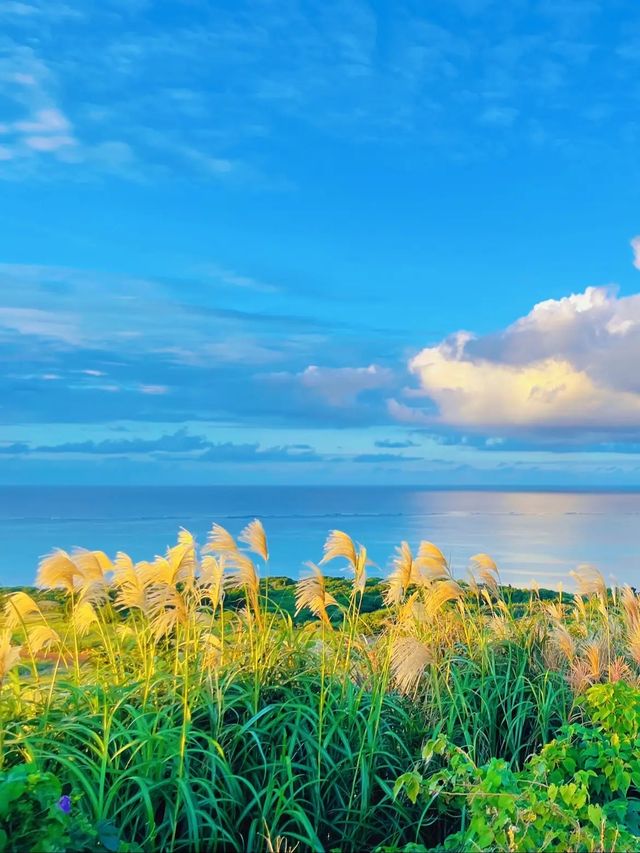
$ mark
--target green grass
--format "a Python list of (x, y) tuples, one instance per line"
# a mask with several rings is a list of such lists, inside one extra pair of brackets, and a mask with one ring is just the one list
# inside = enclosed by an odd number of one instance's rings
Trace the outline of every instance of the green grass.
[[(60, 555), (43, 566), (38, 579), (45, 589), (31, 590), (29, 599), (6, 590), (0, 664), (0, 770), (31, 767), (31, 781), (14, 803), (32, 803), (55, 782), (73, 805), (68, 816), (46, 800), (37, 821), (33, 809), (16, 826), (0, 795), (0, 848), (19, 849), (40, 837), (42, 820), (55, 822), (56, 849), (172, 850), (337, 850), (433, 848), (464, 830), (466, 810), (435, 808), (422, 755), (423, 743), (444, 738), (452, 764), (463, 754), (470, 767), (499, 766), (519, 780), (530, 759), (581, 717), (580, 694), (591, 684), (615, 677), (632, 683), (639, 677), (633, 642), (635, 596), (630, 590), (624, 599), (600, 588), (578, 602), (549, 591), (523, 591), (501, 586), (491, 560), (479, 554), (484, 573), (478, 582), (456, 583), (432, 546), (420, 557), (395, 564), (396, 583), (363, 577), (367, 554), (344, 537), (327, 544), (330, 557), (337, 548), (354, 578), (317, 578), (311, 587), (283, 578), (260, 579), (248, 555), (213, 530), (208, 563), (185, 533), (163, 561), (133, 567), (121, 556), (114, 566), (101, 554)], [(397, 780), (418, 771), (424, 779), (424, 797), (398, 796)], [(29, 814), (40, 828), (29, 830)]]

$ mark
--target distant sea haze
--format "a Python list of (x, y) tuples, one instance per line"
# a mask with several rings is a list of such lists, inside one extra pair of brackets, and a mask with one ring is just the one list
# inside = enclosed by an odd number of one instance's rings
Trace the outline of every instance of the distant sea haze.
[[(464, 576), (470, 556), (482, 550), (492, 555), (499, 565), (504, 583), (527, 586), (533, 578), (542, 586), (572, 588), (569, 571), (585, 561), (597, 565), (609, 583), (640, 585), (640, 492), (445, 491), (412, 488), (346, 487), (51, 487), (0, 487), (0, 584), (6, 586), (33, 583), (39, 558), (56, 547), (69, 550), (75, 546), (103, 550), (112, 557), (121, 549), (137, 560), (152, 558), (174, 543), (180, 526), (189, 529), (202, 544), (214, 520), (236, 534), (254, 516), (264, 521), (271, 552), (269, 573), (298, 577), (307, 560), (319, 561), (328, 531), (341, 528), (367, 547), (374, 564), (370, 573), (384, 576), (396, 546), (405, 539), (414, 547), (422, 538), (435, 542), (449, 558), (456, 577)], [(326, 566), (327, 574), (340, 574), (340, 561)]]

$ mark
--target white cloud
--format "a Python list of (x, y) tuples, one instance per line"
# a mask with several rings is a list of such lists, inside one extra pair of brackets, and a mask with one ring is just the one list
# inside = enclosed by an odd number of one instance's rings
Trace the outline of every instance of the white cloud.
[(434, 426), (434, 418), (421, 410), (407, 405), (400, 402), (394, 398), (390, 398), (387, 402), (387, 408), (388, 412), (393, 419), (401, 423), (419, 426)]
[(274, 285), (257, 279), (253, 277), (240, 273), (235, 270), (226, 268), (214, 263), (200, 265), (193, 270), (197, 275), (217, 281), (229, 286), (266, 293), (276, 293), (281, 290)]
[(433, 415), (418, 412), (396, 401), (389, 403), (390, 412), (399, 420), (446, 425), (499, 434), (584, 431), (592, 433), (638, 432), (640, 428), (640, 377), (636, 368), (640, 357), (640, 294), (619, 299), (614, 289), (606, 287), (589, 287), (582, 293), (536, 304), (530, 313), (497, 334), (480, 337), (462, 331), (435, 346), (424, 348), (409, 364), (410, 370), (418, 377), (423, 393), (432, 400), (438, 411)]
[[(88, 165), (99, 171), (113, 171), (109, 158), (101, 159), (90, 142), (121, 132), (121, 143), (135, 154), (136, 169), (119, 169), (132, 178), (158, 174), (160, 170), (193, 169), (216, 180), (290, 186), (279, 161), (273, 165), (264, 139), (298, 123), (348, 140), (418, 141), (456, 159), (496, 156), (495, 145), (567, 145), (581, 134), (582, 122), (573, 122), (568, 140), (553, 133), (554, 100), (548, 94), (560, 90), (569, 108), (583, 115), (583, 65), (593, 55), (596, 63), (607, 61), (606, 72), (623, 78), (627, 67), (614, 33), (607, 49), (596, 51), (587, 36), (589, 13), (576, 17), (564, 1), (559, 14), (545, 14), (545, 32), (527, 32), (502, 17), (499, 5), (486, 0), (456, 0), (454, 5), (469, 15), (486, 6), (487, 15), (471, 29), (452, 19), (401, 5), (389, 28), (366, 0), (312, 4), (289, 3), (285, 15), (278, 4), (262, 4), (260, 15), (252, 14), (252, 3), (233, 3), (217, 11), (214, 26), (208, 26), (195, 5), (169, 27), (153, 20), (148, 0), (121, 0), (114, 4), (2, 0), (0, 18), (7, 19), (10, 82), (34, 90), (21, 124), (36, 124), (36, 113), (70, 103), (77, 144), (71, 158), (67, 149), (21, 146), (21, 160), (4, 169), (0, 177), (58, 162), (77, 165), (84, 178)], [(602, 95), (593, 109), (607, 116), (613, 108)], [(389, 30), (385, 50), (379, 50), (380, 25)], [(73, 18), (73, 44), (66, 43), (69, 18)], [(519, 120), (523, 102), (528, 106), (527, 120)], [(612, 123), (600, 122), (603, 127), (610, 138)], [(568, 34), (565, 19), (573, 21)]]
[(14, 111), (20, 116), (12, 121), (3, 123), (0, 129), (3, 136), (3, 151), (0, 160), (11, 161), (12, 174), (17, 174), (14, 168), (18, 162), (23, 166), (41, 155), (65, 158), (70, 148), (78, 146), (71, 122), (57, 104), (55, 96), (56, 86), (51, 72), (47, 65), (38, 58), (32, 49), (10, 42), (0, 63), (0, 94), (13, 104)]
[(631, 240), (631, 246), (633, 251), (634, 257), (633, 263), (636, 268), (640, 270), (640, 234)]
[(268, 378), (274, 381), (291, 382), (312, 392), (332, 406), (345, 407), (353, 404), (362, 392), (388, 387), (393, 383), (394, 375), (393, 370), (374, 364), (364, 367), (321, 367), (313, 364), (297, 374), (283, 372), (270, 374)]
[(7, 0), (3, 5), (2, 12), (6, 15), (10, 15), (12, 14), (20, 16), (26, 16), (31, 15), (37, 12), (37, 10), (34, 6), (14, 0)]
[[(70, 128), (70, 124), (68, 120), (59, 109), (51, 107), (50, 108), (37, 110), (32, 120), (25, 121), (19, 121), (14, 123), (15, 129), (26, 133), (52, 133), (67, 132)], [(23, 81), (24, 81), (24, 75), (20, 75)]]
[(78, 134), (73, 123), (60, 107), (58, 101), (61, 86), (58, 74), (54, 74), (54, 63), (48, 64), (31, 48), (8, 40), (5, 55), (0, 60), (0, 96), (7, 99), (17, 117), (11, 121), (4, 121), (0, 126), (2, 141), (0, 148), (0, 178), (20, 178), (34, 174), (42, 167), (49, 170), (53, 160), (59, 164), (83, 164), (110, 173), (131, 177), (135, 175), (134, 167), (136, 159), (133, 151), (127, 143), (109, 138), (92, 143), (83, 138), (82, 127)]
[(74, 138), (66, 135), (55, 135), (51, 136), (28, 136), (24, 138), (24, 142), (27, 147), (35, 151), (44, 152), (53, 152), (59, 149), (76, 144)]
[(0, 307), (0, 330), (4, 328), (25, 335), (35, 335), (55, 339), (67, 344), (76, 345), (82, 341), (79, 325), (74, 318), (68, 315), (44, 310), (18, 307)]
[(169, 390), (167, 386), (163, 385), (142, 385), (138, 388), (142, 394), (155, 396), (159, 395), (163, 395), (167, 394)]

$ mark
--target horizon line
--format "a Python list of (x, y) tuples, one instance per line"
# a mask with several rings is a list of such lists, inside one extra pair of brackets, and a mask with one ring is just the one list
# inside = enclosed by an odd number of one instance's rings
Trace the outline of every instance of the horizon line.
[(640, 493), (640, 484), (612, 486), (604, 485), (583, 485), (579, 486), (561, 485), (529, 485), (525, 484), (509, 485), (488, 484), (482, 485), (426, 485), (406, 483), (392, 484), (368, 483), (275, 483), (271, 484), (259, 483), (92, 483), (8, 483), (0, 485), (0, 490), (9, 489), (43, 489), (48, 488), (79, 489), (89, 488), (102, 489), (112, 488), (125, 489), (179, 489), (183, 488), (218, 489), (228, 488), (239, 489), (394, 489), (428, 491), (493, 492), (515, 493), (519, 492), (604, 493)]

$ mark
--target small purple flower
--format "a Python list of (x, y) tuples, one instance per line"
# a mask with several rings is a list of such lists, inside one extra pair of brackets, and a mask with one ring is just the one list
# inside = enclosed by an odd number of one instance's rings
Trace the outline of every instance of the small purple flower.
[(64, 795), (60, 797), (58, 803), (58, 807), (66, 814), (70, 814), (71, 810), (71, 800), (68, 795)]

